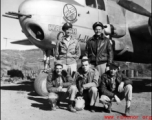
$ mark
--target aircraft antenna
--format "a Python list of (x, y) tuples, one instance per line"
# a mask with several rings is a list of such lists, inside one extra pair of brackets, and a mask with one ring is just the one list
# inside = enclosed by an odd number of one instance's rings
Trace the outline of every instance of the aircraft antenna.
[(96, 0), (97, 4), (98, 8), (97, 6), (98, 12), (98, 22), (100, 22), (99, 19), (99, 10), (98, 6), (99, 8), (98, 3)]
[(7, 47), (7, 45), (8, 41), (7, 43), (8, 39), (12, 40), (16, 40), (14, 39), (8, 38), (4, 37), (4, 38), (6, 41), (5, 46), (5, 50)]
[(4, 38), (6, 41), (5, 46), (5, 50), (7, 47), (7, 39), (9, 38)]
[(98, 10), (98, 23), (99, 21), (99, 8)]

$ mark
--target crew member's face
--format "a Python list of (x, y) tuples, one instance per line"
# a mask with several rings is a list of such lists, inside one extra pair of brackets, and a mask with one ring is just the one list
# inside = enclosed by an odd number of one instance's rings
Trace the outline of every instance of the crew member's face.
[(57, 65), (55, 68), (55, 70), (57, 74), (57, 75), (61, 75), (63, 68), (61, 65)]
[(110, 69), (110, 74), (111, 76), (115, 76), (117, 72), (117, 69)]
[(83, 63), (82, 61), (82, 69), (85, 71), (83, 72), (88, 72), (90, 66), (88, 61), (84, 61)]
[(97, 26), (94, 31), (96, 35), (101, 35), (103, 32), (103, 30), (101, 26)]
[(68, 29), (67, 29), (63, 32), (65, 32), (65, 36), (68, 37), (71, 35), (72, 31), (72, 29), (70, 28)]

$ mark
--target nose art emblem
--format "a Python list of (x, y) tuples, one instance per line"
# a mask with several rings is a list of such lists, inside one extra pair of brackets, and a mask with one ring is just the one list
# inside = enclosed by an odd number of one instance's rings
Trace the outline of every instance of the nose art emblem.
[(63, 17), (66, 22), (75, 23), (77, 20), (77, 10), (74, 6), (70, 4), (66, 4), (63, 8), (63, 13), (64, 17)]

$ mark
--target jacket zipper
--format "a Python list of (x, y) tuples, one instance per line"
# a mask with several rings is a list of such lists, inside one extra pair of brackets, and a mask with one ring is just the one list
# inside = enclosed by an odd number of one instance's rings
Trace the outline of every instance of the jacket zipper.
[(96, 66), (97, 64), (98, 52), (98, 40), (96, 40)]
[(70, 42), (71, 41), (67, 41), (69, 42), (67, 47), (66, 54), (66, 66), (67, 64), (67, 55)]

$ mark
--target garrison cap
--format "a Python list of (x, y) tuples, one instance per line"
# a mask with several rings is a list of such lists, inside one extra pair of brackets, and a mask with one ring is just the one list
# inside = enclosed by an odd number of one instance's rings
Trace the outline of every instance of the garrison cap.
[(83, 56), (81, 60), (81, 62), (88, 61), (89, 63), (89, 60), (87, 56)]
[(68, 23), (65, 23), (62, 27), (62, 29), (63, 31), (73, 27), (72, 24), (67, 22)]
[(59, 65), (63, 67), (63, 63), (59, 60), (58, 59), (55, 63), (55, 68), (58, 64)]
[(102, 29), (107, 27), (108, 26), (104, 26), (101, 22), (95, 22), (93, 25), (93, 29), (94, 31), (97, 26), (101, 26), (102, 28)]
[(109, 66), (110, 70), (117, 69), (118, 69), (118, 66), (116, 64), (112, 63), (111, 62)]

